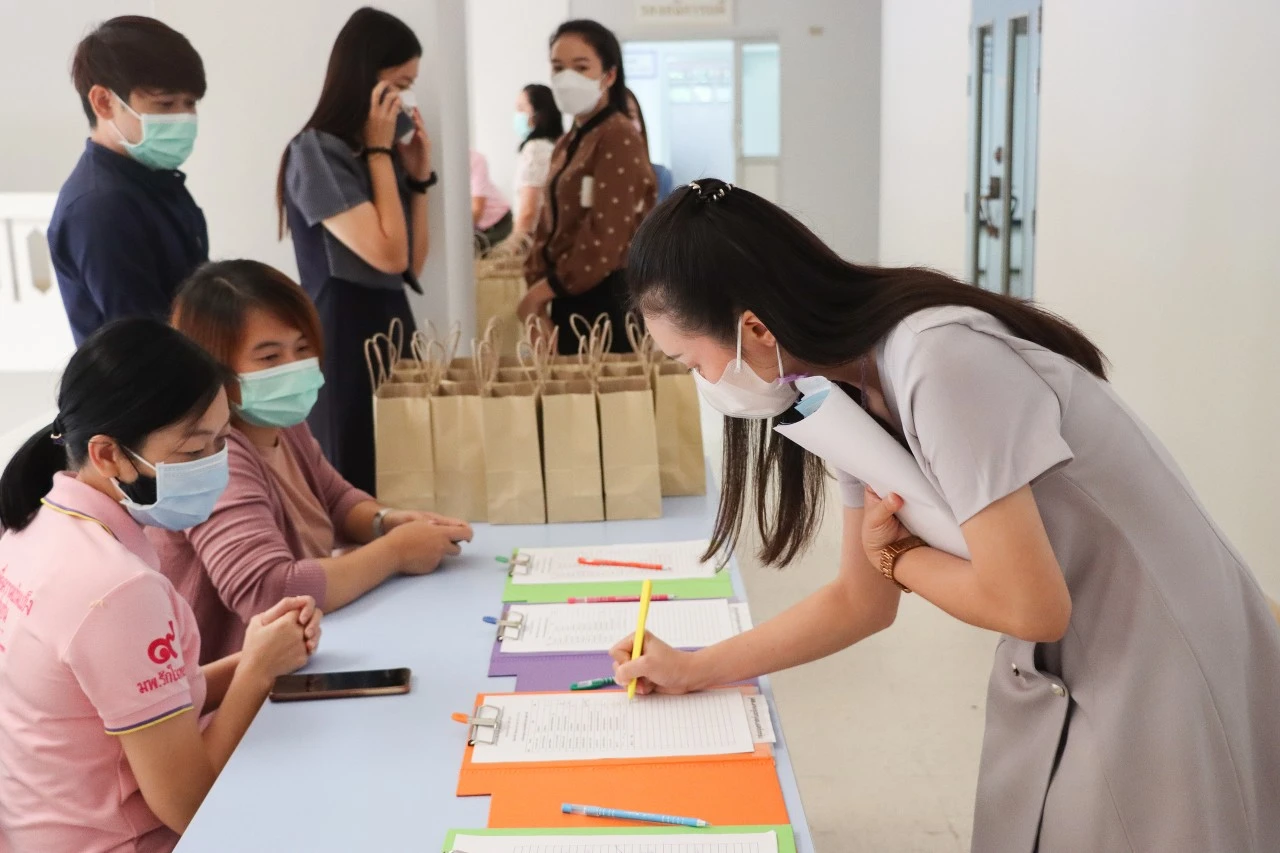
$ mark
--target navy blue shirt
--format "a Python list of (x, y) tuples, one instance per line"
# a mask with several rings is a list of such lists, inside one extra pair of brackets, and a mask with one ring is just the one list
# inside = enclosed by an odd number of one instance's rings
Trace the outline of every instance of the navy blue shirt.
[(77, 345), (108, 321), (125, 317), (144, 316), (167, 320), (173, 295), (184, 279), (209, 258), (206, 219), (185, 186), (185, 174), (179, 171), (155, 170), (90, 140), (72, 173), (61, 188), (47, 233), (51, 256), (68, 319)]

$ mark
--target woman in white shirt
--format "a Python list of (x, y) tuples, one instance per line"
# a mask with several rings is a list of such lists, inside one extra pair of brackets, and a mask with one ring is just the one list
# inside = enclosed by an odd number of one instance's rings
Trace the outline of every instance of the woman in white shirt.
[(518, 96), (512, 125), (520, 141), (515, 182), (515, 220), (511, 240), (526, 240), (531, 236), (540, 213), (543, 193), (549, 172), (551, 156), (556, 142), (564, 133), (562, 114), (556, 106), (550, 88), (541, 84), (529, 84), (523, 88)]

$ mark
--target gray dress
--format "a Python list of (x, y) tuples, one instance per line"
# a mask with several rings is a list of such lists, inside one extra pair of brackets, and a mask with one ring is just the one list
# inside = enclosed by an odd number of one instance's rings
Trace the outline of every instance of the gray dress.
[[(1011, 335), (993, 317), (973, 309), (946, 307), (919, 312), (901, 323), (880, 346), (878, 362), (888, 407), (924, 472), (963, 523), (993, 502), (1030, 484), (1072, 597), (1071, 625), (1061, 642), (1036, 644), (1005, 636), (998, 643), (990, 683), (972, 845), (980, 853), (1097, 853), (1104, 851), (1179, 853), (1273, 853), (1280, 850), (1280, 630), (1253, 575), (1207, 514), (1167, 451), (1106, 383), (1059, 355)], [(861, 484), (842, 475), (846, 505), (861, 506)]]

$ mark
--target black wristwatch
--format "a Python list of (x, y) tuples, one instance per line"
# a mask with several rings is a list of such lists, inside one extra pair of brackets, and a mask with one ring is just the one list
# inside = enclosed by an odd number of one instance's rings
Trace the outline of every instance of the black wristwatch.
[(438, 177), (436, 172), (432, 171), (426, 180), (419, 181), (411, 177), (406, 177), (406, 186), (413, 192), (421, 194), (425, 194), (429, 188), (435, 185), (438, 181)]

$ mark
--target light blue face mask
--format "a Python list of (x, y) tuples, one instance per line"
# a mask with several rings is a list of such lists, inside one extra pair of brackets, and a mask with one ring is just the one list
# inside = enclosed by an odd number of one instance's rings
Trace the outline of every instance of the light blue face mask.
[(318, 392), (325, 382), (317, 358), (309, 358), (300, 361), (239, 375), (241, 399), (233, 408), (240, 419), (253, 426), (285, 428), (294, 426), (305, 420), (315, 403)]
[(116, 131), (124, 148), (134, 159), (150, 168), (158, 170), (176, 170), (189, 158), (193, 149), (198, 127), (197, 116), (193, 113), (155, 114), (139, 114), (117, 95), (120, 104), (139, 119), (142, 130), (142, 139), (136, 143), (130, 143), (116, 125)]
[(180, 463), (151, 463), (132, 451), (128, 451), (133, 458), (155, 472), (155, 501), (144, 506), (129, 497), (125, 488), (136, 484), (121, 485), (114, 477), (112, 481), (124, 496), (120, 502), (138, 524), (174, 531), (189, 529), (207, 521), (229, 481), (228, 448), (224, 446), (222, 450), (208, 457), (193, 461)]
[(523, 112), (517, 111), (513, 113), (512, 122), (512, 128), (515, 135), (519, 141), (523, 142), (527, 137), (530, 131), (530, 116)]

